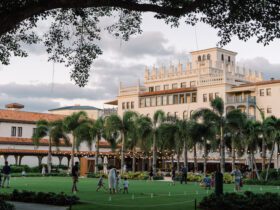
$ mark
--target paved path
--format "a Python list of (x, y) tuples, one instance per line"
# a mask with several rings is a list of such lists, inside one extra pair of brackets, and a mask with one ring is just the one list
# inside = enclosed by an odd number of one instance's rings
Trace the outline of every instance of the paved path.
[(65, 210), (68, 208), (66, 207), (62, 207), (50, 205), (37, 204), (31, 203), (14, 202), (9, 202), (11, 203), (15, 206), (16, 210)]

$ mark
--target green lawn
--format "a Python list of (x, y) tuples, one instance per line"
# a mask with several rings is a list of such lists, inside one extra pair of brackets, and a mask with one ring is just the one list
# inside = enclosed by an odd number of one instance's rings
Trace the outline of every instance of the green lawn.
[[(96, 192), (97, 179), (87, 178), (89, 179), (80, 179), (78, 186), (80, 191), (77, 194), (80, 198), (83, 204), (75, 205), (72, 210), (100, 210), (98, 209), (106, 210), (131, 209), (135, 210), (139, 209), (152, 210), (169, 210), (174, 209), (179, 210), (194, 209), (194, 199), (200, 200), (204, 196), (211, 192), (201, 188), (195, 183), (190, 183), (182, 185), (178, 183), (174, 186), (170, 186), (170, 183), (161, 181), (148, 182), (144, 181), (130, 181), (129, 194), (116, 194), (111, 196), (106, 192), (102, 191)], [(14, 189), (51, 192), (64, 192), (70, 194), (71, 184), (71, 178), (67, 177), (40, 177), (36, 178), (11, 178), (11, 189), (0, 189), (5, 192), (10, 191)], [(256, 192), (280, 192), (279, 187), (271, 186), (244, 186), (242, 190), (250, 190)], [(224, 190), (228, 192), (233, 192), (233, 185), (224, 185)], [(105, 182), (107, 188), (107, 179)]]

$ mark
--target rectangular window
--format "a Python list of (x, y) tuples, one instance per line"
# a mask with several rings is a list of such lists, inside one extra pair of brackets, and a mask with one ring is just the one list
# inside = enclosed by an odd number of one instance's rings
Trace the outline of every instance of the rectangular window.
[(160, 86), (155, 86), (155, 91), (160, 91)]
[(174, 104), (178, 104), (178, 95), (173, 95), (173, 102)]
[(16, 136), (16, 127), (13, 126), (11, 129), (11, 136)]
[(190, 102), (197, 102), (197, 94), (196, 93), (192, 93), (192, 101)]
[(151, 106), (156, 106), (156, 97), (151, 97)]
[(161, 106), (162, 104), (162, 97), (161, 96), (157, 96), (157, 106)]
[(134, 102), (131, 102), (131, 109), (134, 109)]
[(180, 94), (179, 97), (179, 103), (181, 104), (185, 103), (185, 99), (184, 94)]
[(164, 90), (168, 90), (169, 89), (169, 85), (164, 85)]
[(154, 87), (149, 87), (149, 92), (153, 92), (154, 91)]
[(168, 104), (171, 105), (173, 104), (173, 95), (168, 95)]
[(186, 103), (190, 103), (191, 102), (191, 98), (190, 93), (186, 93)]
[(33, 128), (33, 136), (36, 132), (36, 128)]
[(207, 94), (203, 94), (203, 102), (207, 102)]
[(215, 94), (215, 98), (219, 97), (219, 93), (217, 91)]
[(271, 96), (271, 88), (267, 88), (266, 90), (266, 94), (267, 96)]
[(267, 113), (270, 114), (272, 113), (272, 108), (268, 107), (267, 109)]
[(167, 105), (167, 96), (163, 96), (162, 99), (162, 103), (163, 105)]
[(190, 81), (190, 87), (195, 87), (196, 86), (196, 82), (194, 81)]
[(22, 127), (18, 127), (18, 137), (22, 137)]
[(264, 89), (260, 89), (260, 96), (264, 96)]
[(146, 104), (145, 102), (146, 107), (150, 107), (150, 98), (148, 96), (146, 99)]
[(141, 98), (140, 101), (140, 106), (141, 108), (145, 107), (145, 98)]
[(125, 109), (125, 102), (123, 102), (122, 105), (122, 109)]
[(213, 98), (213, 93), (209, 93), (209, 101), (211, 101), (215, 98)]
[(177, 83), (173, 83), (175, 84), (172, 84), (172, 89), (177, 89), (178, 88), (178, 84)]
[(130, 107), (130, 103), (128, 101), (126, 104), (126, 108), (129, 109)]
[(182, 82), (181, 84), (181, 88), (186, 88), (186, 82)]

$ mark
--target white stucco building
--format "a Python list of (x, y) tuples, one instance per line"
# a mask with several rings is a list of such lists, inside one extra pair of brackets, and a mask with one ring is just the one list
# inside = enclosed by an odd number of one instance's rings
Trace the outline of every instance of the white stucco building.
[[(249, 117), (260, 120), (260, 115), (256, 106), (263, 110), (266, 116), (273, 115), (280, 117), (280, 80), (273, 80), (265, 81), (261, 73), (239, 67), (236, 62), (236, 57), (237, 53), (227, 50), (219, 48), (209, 48), (211, 49), (200, 50), (191, 52), (191, 62), (183, 64), (179, 63), (177, 66), (171, 65), (168, 67), (162, 66), (158, 67), (146, 68), (144, 76), (144, 84), (139, 83), (133, 86), (127, 86), (120, 82), (119, 93), (116, 99), (107, 103), (118, 107), (118, 114), (122, 116), (125, 111), (130, 110), (152, 117), (154, 112), (159, 109), (164, 111), (167, 116), (174, 116), (183, 119), (189, 118), (194, 110), (205, 107), (210, 107), (210, 101), (218, 96), (224, 99), (226, 112), (235, 108), (237, 108), (245, 112)], [(214, 152), (210, 154), (209, 162), (218, 162), (219, 153)], [(237, 162), (244, 163), (248, 160), (245, 154), (245, 156), (237, 160)], [(275, 167), (278, 167), (278, 156), (274, 158)], [(230, 153), (227, 153), (227, 163), (231, 163)], [(199, 151), (199, 157), (202, 158), (202, 151)], [(189, 161), (193, 161), (191, 153)]]

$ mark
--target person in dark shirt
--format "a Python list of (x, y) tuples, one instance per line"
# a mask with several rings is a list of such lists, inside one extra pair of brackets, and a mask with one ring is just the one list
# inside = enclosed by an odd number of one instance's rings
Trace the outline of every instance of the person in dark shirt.
[(175, 167), (173, 167), (172, 170), (172, 177), (171, 175), (172, 180), (172, 184), (175, 185), (176, 173)]
[(11, 168), (8, 164), (8, 161), (5, 161), (5, 165), (2, 170), (3, 176), (3, 181), (2, 185), (3, 189), (6, 181), (7, 179), (7, 188), (9, 188), (10, 184), (10, 178)]
[(185, 185), (187, 182), (187, 168), (184, 166), (181, 170), (182, 175), (181, 178), (181, 185), (184, 181)]
[(75, 164), (72, 168), (72, 173), (71, 173), (73, 181), (72, 189), (72, 193), (76, 193), (78, 191), (77, 186), (78, 179), (79, 175), (79, 171), (78, 162), (75, 162)]

